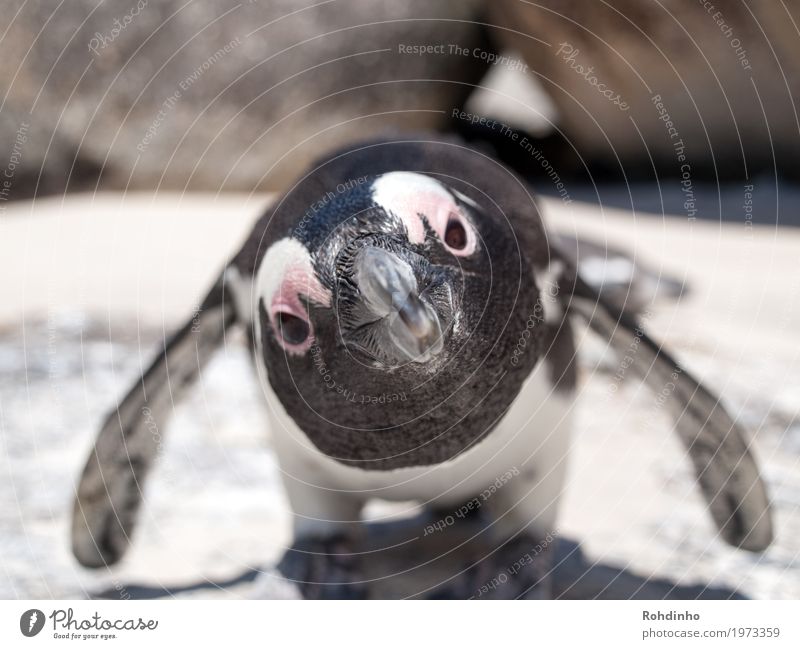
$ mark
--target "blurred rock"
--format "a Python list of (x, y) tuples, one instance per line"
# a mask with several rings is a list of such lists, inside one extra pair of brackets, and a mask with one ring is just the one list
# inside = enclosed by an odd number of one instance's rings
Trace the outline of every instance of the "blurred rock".
[(713, 4), (687, 0), (657, 3), (623, 0), (595, 3), (572, 0), (545, 0), (535, 3), (499, 0), (488, 4), (498, 41), (519, 50), (557, 108), (557, 123), (567, 141), (553, 145), (553, 156), (563, 156), (553, 163), (561, 171), (582, 169), (585, 163), (595, 173), (604, 169), (618, 176), (622, 166), (628, 178), (652, 175), (654, 164), (660, 175), (681, 176), (687, 170), (678, 156), (682, 150), (690, 176), (724, 176), (743, 178), (761, 169), (773, 169), (773, 152), (780, 171), (797, 177), (795, 160), (800, 149), (800, 135), (796, 108), (800, 78), (798, 58), (800, 3), (761, 2), (745, 4), (735, 0), (714, 0)]
[(49, 2), (13, 0), (4, 4), (5, 16), (14, 18), (0, 43), (0, 84), (8, 92), (0, 114), (0, 168), (15, 155), (10, 198), (69, 190), (101, 187), (221, 190), (277, 188), (297, 175), (313, 159), (334, 146), (389, 129), (419, 129), (443, 127), (453, 106), (461, 106), (472, 85), (483, 76), (486, 66), (480, 59), (442, 54), (417, 55), (400, 52), (400, 45), (455, 44), (469, 48), (480, 45), (485, 34), (475, 19), (482, 3), (477, 0), (382, 2), (351, 0), (312, 4), (296, 0), (244, 1), (114, 0), (98, 4), (93, 0), (76, 0), (56, 6)]
[[(76, 0), (56, 6), (41, 0), (10, 0), (4, 8), (12, 19), (0, 43), (0, 81), (7, 91), (0, 110), (0, 169), (11, 173), (8, 186), (0, 185), (0, 200), (99, 187), (221, 190), (281, 189), (322, 152), (355, 139), (390, 130), (458, 128), (471, 135), (471, 124), (451, 119), (451, 111), (471, 98), (468, 109), (536, 135), (536, 146), (564, 179), (584, 171), (624, 179), (688, 175), (689, 191), (700, 178), (748, 178), (777, 164), (780, 172), (795, 179), (800, 137), (795, 97), (800, 80), (798, 3), (754, 3), (752, 7), (733, 0), (716, 0), (711, 10), (692, 0), (674, 0), (664, 5), (615, 0), (599, 5), (571, 0), (524, 3), (517, 0), (411, 0), (401, 3), (352, 0), (307, 4), (294, 0), (200, 0), (185, 5), (177, 0)], [(490, 139), (502, 157), (525, 173), (542, 173), (528, 151), (492, 130), (475, 134), (475, 139)], [(420, 45), (442, 46), (436, 52), (411, 54), (400, 49)]]

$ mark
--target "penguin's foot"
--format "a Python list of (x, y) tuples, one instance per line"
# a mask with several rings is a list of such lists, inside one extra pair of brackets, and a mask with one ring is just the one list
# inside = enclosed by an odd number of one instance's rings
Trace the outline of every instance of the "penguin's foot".
[(473, 599), (550, 599), (552, 595), (551, 573), (552, 569), (552, 542), (548, 543), (540, 541), (529, 535), (520, 535), (507, 542), (495, 551), (467, 569), (463, 576), (466, 581), (463, 585), (466, 597)]
[(354, 552), (355, 540), (351, 537), (341, 534), (322, 538), (306, 537), (296, 539), (292, 546), (286, 552), (277, 567), (286, 580), (293, 581), (305, 599), (365, 599), (367, 589), (362, 581), (359, 556)]

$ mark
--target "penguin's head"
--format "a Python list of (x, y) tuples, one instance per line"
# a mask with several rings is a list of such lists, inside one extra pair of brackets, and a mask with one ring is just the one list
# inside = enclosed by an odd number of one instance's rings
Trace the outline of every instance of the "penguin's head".
[(387, 469), (446, 461), (486, 435), (519, 390), (523, 369), (530, 370), (537, 357), (536, 335), (529, 339), (525, 363), (511, 365), (512, 347), (535, 316), (537, 293), (513, 229), (494, 204), (487, 208), (443, 179), (427, 174), (398, 171), (345, 183), (311, 201), (289, 234), (266, 249), (257, 274), (258, 317), (255, 329), (271, 385), (291, 417), (318, 448), (335, 459), (367, 469)]

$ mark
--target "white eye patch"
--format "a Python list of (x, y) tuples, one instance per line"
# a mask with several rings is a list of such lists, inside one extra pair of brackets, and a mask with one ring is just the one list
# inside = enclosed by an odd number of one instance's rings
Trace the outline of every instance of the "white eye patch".
[(279, 342), (289, 354), (302, 354), (312, 345), (314, 337), (313, 327), (301, 297), (302, 295), (318, 305), (330, 307), (332, 297), (330, 291), (322, 286), (314, 271), (310, 253), (298, 240), (285, 238), (271, 245), (265, 254), (258, 271), (256, 283), (256, 295), (263, 300), (274, 332)]
[(386, 211), (399, 217), (405, 225), (409, 241), (418, 244), (424, 242), (425, 234), (422, 218), (426, 220), (428, 224), (437, 234), (447, 249), (456, 256), (467, 256), (475, 252), (477, 245), (477, 235), (475, 229), (466, 217), (450, 192), (439, 182), (425, 175), (411, 172), (391, 172), (381, 176), (374, 181), (372, 191), (372, 200)]

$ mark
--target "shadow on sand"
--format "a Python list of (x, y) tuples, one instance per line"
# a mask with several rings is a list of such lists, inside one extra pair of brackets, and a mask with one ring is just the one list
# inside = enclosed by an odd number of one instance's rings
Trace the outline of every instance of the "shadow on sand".
[[(366, 524), (367, 534), (360, 550), (367, 559), (364, 563), (371, 598), (384, 599), (415, 597), (426, 599), (466, 599), (473, 594), (464, 590), (458, 577), (467, 565), (490, 554), (493, 549), (486, 539), (486, 521), (476, 517), (463, 520), (439, 532), (425, 536), (422, 532), (433, 520), (433, 514), (423, 514), (410, 520)], [(556, 544), (553, 578), (553, 596), (558, 599), (581, 600), (591, 599), (618, 600), (628, 599), (649, 600), (744, 599), (742, 595), (730, 590), (701, 584), (679, 585), (667, 579), (644, 577), (622, 567), (589, 561), (576, 541), (560, 538)], [(275, 596), (267, 589), (254, 587), (265, 572), (255, 568), (221, 581), (206, 580), (168, 587), (131, 584), (95, 594), (93, 599), (154, 599), (178, 596), (213, 597), (216, 591), (226, 591), (236, 597), (250, 598), (257, 589), (260, 597), (280, 597), (281, 589), (275, 589)], [(435, 557), (429, 561), (420, 557)], [(273, 568), (269, 573), (277, 575)]]

